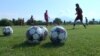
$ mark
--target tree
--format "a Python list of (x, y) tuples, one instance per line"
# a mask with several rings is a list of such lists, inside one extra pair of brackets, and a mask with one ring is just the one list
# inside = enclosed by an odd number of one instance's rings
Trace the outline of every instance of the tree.
[(100, 24), (100, 20), (98, 23)]
[(18, 25), (24, 25), (24, 18), (18, 18)]
[(0, 20), (0, 26), (9, 26), (13, 25), (12, 21), (7, 19), (8, 18), (4, 18)]
[(16, 25), (16, 21), (13, 17), (12, 21), (13, 25)]
[(13, 18), (12, 21), (13, 25), (24, 25), (24, 18), (18, 18), (17, 20)]
[(37, 20), (39, 21), (36, 21), (36, 25), (44, 25), (44, 22), (40, 21), (42, 20)]
[(95, 19), (93, 17), (92, 22), (93, 20), (93, 25), (95, 23)]
[(66, 24), (66, 21), (64, 20), (63, 24)]
[(54, 18), (56, 19), (52, 22), (55, 24), (59, 24), (57, 25), (62, 24), (62, 20), (59, 18)]
[(99, 24), (99, 21), (97, 21), (93, 18), (90, 22), (89, 20), (89, 24)]
[(70, 21), (67, 21), (66, 24), (74, 24)]

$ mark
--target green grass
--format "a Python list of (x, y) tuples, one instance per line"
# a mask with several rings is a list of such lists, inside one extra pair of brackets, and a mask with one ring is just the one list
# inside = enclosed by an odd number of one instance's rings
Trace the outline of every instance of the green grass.
[[(29, 26), (13, 26), (14, 34), (11, 36), (6, 37), (2, 35), (2, 27), (0, 27), (0, 56), (100, 56), (100, 25), (89, 25), (86, 30), (85, 28), (84, 30), (83, 26), (78, 26), (77, 25), (75, 30), (72, 30), (72, 26), (70, 25), (66, 25), (68, 26), (64, 26), (68, 32), (68, 36), (67, 40), (64, 45), (55, 45), (51, 44), (49, 37), (48, 35), (48, 38), (46, 40), (41, 42), (40, 44), (36, 45), (30, 45), (23, 42), (26, 40), (26, 34), (25, 36), (26, 30), (27, 30)], [(50, 29), (54, 26), (48, 26), (49, 32), (50, 30)]]

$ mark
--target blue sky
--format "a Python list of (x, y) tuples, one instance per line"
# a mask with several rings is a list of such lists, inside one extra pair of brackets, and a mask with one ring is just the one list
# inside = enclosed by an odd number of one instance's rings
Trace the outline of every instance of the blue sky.
[(55, 19), (53, 18), (59, 17), (63, 19), (61, 20), (71, 21), (69, 20), (73, 21), (74, 20), (76, 16), (75, 13), (76, 13), (75, 10), (75, 4), (78, 3), (79, 3), (81, 8), (83, 9), (83, 13), (84, 17), (87, 17), (90, 21), (92, 18), (96, 18), (94, 19), (99, 20), (100, 18), (100, 13), (99, 15), (100, 9), (99, 4), (100, 6), (100, 1), (98, 0), (0, 0), (0, 19), (3, 18), (10, 18), (8, 19), (17, 18), (15, 19), (20, 18), (25, 18), (25, 20), (29, 19), (32, 14), (36, 20), (43, 20), (44, 22), (44, 15), (43, 17), (45, 10), (48, 10), (48, 13), (51, 21)]

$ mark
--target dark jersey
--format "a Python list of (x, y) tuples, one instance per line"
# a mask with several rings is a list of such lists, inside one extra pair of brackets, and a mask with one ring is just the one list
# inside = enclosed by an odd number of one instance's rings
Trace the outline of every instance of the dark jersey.
[(48, 14), (46, 12), (44, 15), (45, 20), (48, 20)]
[(78, 16), (82, 15), (82, 9), (80, 8), (76, 8), (76, 12)]

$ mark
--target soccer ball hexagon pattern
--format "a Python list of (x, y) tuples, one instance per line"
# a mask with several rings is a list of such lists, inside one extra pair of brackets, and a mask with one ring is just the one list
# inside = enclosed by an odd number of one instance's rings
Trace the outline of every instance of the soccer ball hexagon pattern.
[(40, 41), (42, 41), (44, 36), (43, 35), (43, 30), (38, 26), (33, 26), (29, 28), (26, 33), (27, 39), (28, 42), (31, 43), (40, 43)]
[(12, 27), (8, 26), (7, 26), (3, 28), (3, 33), (5, 36), (13, 34), (13, 30)]
[(50, 33), (50, 38), (52, 42), (53, 43), (57, 44), (60, 43), (64, 43), (67, 38), (67, 31), (63, 28), (65, 27), (60, 26), (57, 26), (53, 27)]
[(43, 38), (44, 36), (43, 40), (44, 39), (48, 36), (48, 29), (44, 26), (40, 26), (40, 28), (41, 28), (43, 32)]

